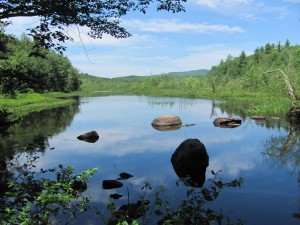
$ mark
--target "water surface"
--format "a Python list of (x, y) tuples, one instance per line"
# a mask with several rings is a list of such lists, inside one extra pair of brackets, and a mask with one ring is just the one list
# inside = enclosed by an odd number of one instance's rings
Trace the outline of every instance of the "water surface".
[[(25, 147), (44, 148), (42, 155), (38, 162), (38, 166), (46, 168), (55, 166), (59, 164), (72, 165), (79, 171), (97, 167), (99, 170), (94, 176), (89, 184), (88, 190), (95, 198), (94, 203), (102, 208), (107, 202), (110, 191), (104, 191), (101, 186), (102, 180), (117, 178), (120, 172), (127, 172), (135, 176), (128, 185), (130, 192), (130, 199), (137, 199), (141, 193), (139, 189), (144, 181), (148, 181), (154, 187), (162, 184), (166, 186), (167, 190), (164, 194), (165, 198), (181, 197), (185, 194), (174, 186), (178, 178), (174, 171), (170, 161), (172, 154), (181, 142), (189, 138), (197, 138), (205, 144), (209, 157), (209, 165), (206, 172), (206, 180), (212, 178), (211, 170), (217, 171), (221, 170), (220, 174), (223, 180), (228, 181), (241, 177), (245, 180), (241, 188), (228, 189), (222, 192), (219, 199), (211, 205), (216, 208), (224, 210), (233, 220), (240, 218), (244, 223), (249, 225), (266, 224), (280, 225), (299, 224), (299, 220), (294, 219), (293, 214), (299, 213), (300, 202), (299, 175), (299, 134), (290, 128), (284, 120), (279, 118), (267, 118), (267, 121), (258, 122), (233, 112), (228, 113), (224, 107), (225, 102), (196, 99), (174, 98), (156, 98), (141, 96), (106, 96), (81, 98), (78, 104), (64, 108), (33, 114), (22, 122), (20, 127), (16, 129), (14, 137), (2, 142), (3, 153), (11, 155)], [(196, 124), (173, 131), (157, 131), (151, 125), (152, 120), (163, 114), (170, 114), (179, 116), (185, 124)], [(218, 117), (236, 117), (242, 119), (242, 125), (233, 129), (214, 127), (213, 120)], [(99, 140), (94, 143), (81, 142), (75, 137), (90, 130), (96, 130), (100, 136)], [(92, 214), (82, 218), (77, 223), (94, 224), (101, 224), (99, 217)], [(123, 194), (127, 195), (126, 188)]]

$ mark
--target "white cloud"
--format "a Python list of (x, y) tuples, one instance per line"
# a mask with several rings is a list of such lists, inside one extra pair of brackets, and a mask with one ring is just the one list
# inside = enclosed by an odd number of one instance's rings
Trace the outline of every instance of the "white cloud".
[(214, 158), (209, 162), (210, 164), (210, 169), (214, 170), (215, 171), (226, 171), (222, 173), (225, 174), (231, 177), (235, 177), (239, 176), (242, 171), (248, 171), (253, 170), (253, 169), (257, 163), (254, 158), (254, 157), (242, 160), (240, 159), (234, 158), (231, 154), (231, 157), (227, 157), (219, 158)]
[[(88, 53), (88, 57), (84, 54), (68, 54), (68, 56), (71, 60), (74, 66), (83, 72), (90, 73), (88, 74), (104, 77), (112, 77), (124, 75), (145, 75), (165, 73), (172, 71), (181, 71), (201, 69), (210, 69), (212, 65), (217, 65), (221, 59), (225, 59), (230, 54), (235, 56), (239, 55), (242, 49), (234, 48), (218, 44), (213, 45), (199, 46), (190, 46), (181, 48), (182, 54), (175, 55), (169, 54), (167, 55), (162, 52), (152, 52), (145, 55), (141, 55), (135, 52), (135, 49), (129, 49), (127, 52), (121, 49), (103, 54), (98, 51)], [(171, 45), (164, 48), (164, 51), (170, 51), (175, 46)], [(153, 46), (159, 46), (159, 43), (154, 43)]]
[[(211, 0), (213, 1), (205, 0), (194, 0), (193, 2), (201, 7), (205, 6), (218, 13), (228, 15), (242, 19), (250, 21), (264, 21), (271, 16), (281, 19), (286, 18), (289, 13), (288, 9), (284, 5), (276, 6), (279, 4), (274, 5), (274, 2), (270, 1), (245, 0)], [(287, 0), (284, 2), (293, 3), (299, 3), (300, 0)]]
[(133, 28), (137, 29), (141, 31), (152, 32), (193, 32), (197, 33), (218, 32), (236, 32), (240, 33), (246, 31), (240, 27), (236, 26), (231, 26), (220, 24), (197, 23), (193, 23), (183, 22), (179, 20), (175, 19), (168, 20), (164, 19), (154, 19), (146, 21), (142, 20), (135, 19), (131, 19), (123, 22), (126, 27)]
[(206, 6), (210, 8), (216, 8), (217, 4), (216, 1), (208, 0), (195, 0), (192, 2), (195, 2), (197, 4)]
[(240, 6), (242, 4), (248, 4), (252, 1), (248, 0), (193, 0), (193, 2), (195, 2), (197, 4), (209, 7), (210, 8), (218, 8), (225, 7)]
[(26, 29), (31, 28), (32, 28), (38, 25), (39, 21), (40, 20), (36, 17), (16, 17), (4, 21), (11, 21), (12, 23), (12, 24), (5, 28), (5, 29), (7, 33), (11, 33), (17, 36), (20, 36), (21, 34), (26, 32)]
[(150, 42), (152, 41), (152, 37), (146, 34), (141, 34), (133, 33), (131, 37), (125, 38), (115, 38), (109, 35), (105, 34), (103, 36), (101, 39), (94, 39), (89, 36), (88, 35), (88, 28), (84, 27), (78, 28), (73, 26), (72, 28), (70, 27), (68, 28), (68, 32), (71, 37), (75, 40), (72, 44), (77, 44), (80, 46), (84, 45), (93, 46), (99, 45), (102, 46), (132, 46), (136, 44), (136, 43), (145, 42)]
[(171, 60), (171, 64), (174, 66), (179, 65), (181, 65), (185, 68), (182, 68), (184, 72), (184, 70), (188, 70), (188, 68), (193, 69), (200, 69), (198, 68), (211, 69), (212, 64), (213, 65), (217, 65), (220, 61), (221, 59), (225, 59), (228, 55), (228, 54), (237, 55), (239, 54), (241, 50), (237, 49), (229, 48), (223, 45), (219, 45), (215, 45), (199, 46), (195, 46), (191, 47), (188, 55), (184, 56)]
[(300, 3), (300, 0), (284, 0), (285, 2), (292, 3), (297, 3), (295, 4)]

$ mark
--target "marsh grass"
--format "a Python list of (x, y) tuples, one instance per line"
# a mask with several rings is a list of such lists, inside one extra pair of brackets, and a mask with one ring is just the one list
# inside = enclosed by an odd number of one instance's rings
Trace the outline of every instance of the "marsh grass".
[(49, 93), (45, 94), (31, 93), (28, 93), (24, 94), (17, 94), (17, 95), (13, 97), (4, 95), (0, 95), (0, 107), (1, 109), (5, 109), (12, 113), (13, 113), (14, 117), (21, 117), (26, 115), (32, 112), (36, 112), (41, 111), (47, 109), (60, 107), (68, 105), (74, 103), (74, 100), (70, 98), (60, 98), (64, 96), (64, 94), (62, 93)]

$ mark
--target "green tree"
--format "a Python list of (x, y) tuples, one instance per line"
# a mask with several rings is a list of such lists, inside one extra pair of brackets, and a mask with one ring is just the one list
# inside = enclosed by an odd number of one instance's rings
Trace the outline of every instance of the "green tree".
[(290, 47), (290, 41), (287, 39), (285, 43), (285, 47)]
[(78, 70), (73, 67), (70, 62), (69, 59), (53, 52), (43, 49), (36, 51), (33, 41), (24, 35), (19, 39), (13, 38), (3, 33), (0, 33), (0, 44), (2, 40), (3, 49), (6, 51), (0, 59), (0, 92), (6, 94), (15, 95), (16, 92), (25, 92), (32, 91), (41, 93), (47, 91), (61, 91), (63, 92), (79, 90), (80, 87), (79, 74)]
[(246, 67), (247, 63), (247, 56), (245, 52), (246, 51), (242, 51), (239, 57), (239, 66), (242, 70), (243, 69)]
[(81, 27), (87, 27), (89, 30), (88, 35), (93, 38), (101, 38), (104, 34), (108, 34), (116, 38), (126, 38), (132, 35), (123, 27), (122, 27), (120, 18), (132, 11), (137, 11), (145, 14), (149, 7), (155, 2), (156, 8), (159, 11), (163, 10), (175, 13), (178, 12), (185, 11), (182, 3), (187, 1), (185, 0), (128, 0), (119, 0), (113, 1), (107, 0), (103, 1), (97, 0), (75, 0), (71, 1), (67, 0), (55, 1), (18, 0), (14, 1), (8, 0), (0, 1), (0, 21), (4, 19), (10, 19), (16, 17), (35, 17), (39, 18), (39, 25), (29, 30), (30, 34), (36, 42), (37, 46), (49, 49), (51, 48), (61, 52), (66, 48), (54, 41), (64, 42), (72, 39), (72, 37), (68, 35), (68, 27), (73, 25)]
[(7, 58), (7, 56), (9, 52), (8, 44), (13, 38), (14, 37), (5, 34), (4, 31), (3, 26), (2, 28), (0, 24), (0, 60), (3, 59)]
[(269, 43), (268, 42), (265, 46), (265, 51), (268, 55), (270, 53), (272, 49), (272, 45)]
[(256, 48), (254, 54), (254, 59), (255, 63), (259, 63), (260, 59), (260, 54), (261, 50), (258, 48)]
[(281, 52), (282, 48), (280, 40), (277, 44), (276, 49), (277, 47), (277, 51)]

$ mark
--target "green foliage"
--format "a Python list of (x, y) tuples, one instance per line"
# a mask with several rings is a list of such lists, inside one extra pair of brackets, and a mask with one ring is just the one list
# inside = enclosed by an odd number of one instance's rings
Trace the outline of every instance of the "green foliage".
[[(300, 89), (299, 76), (298, 72), (300, 66), (298, 57), (300, 53), (300, 46), (290, 46), (288, 39), (285, 46), (282, 46), (279, 42), (277, 45), (268, 43), (263, 47), (256, 49), (253, 55), (248, 56), (247, 57), (243, 51), (240, 56), (235, 58), (233, 57), (228, 57), (225, 63), (221, 62), (219, 65), (212, 68), (208, 75), (208, 79), (214, 79), (222, 81), (216, 85), (215, 89), (230, 89), (230, 85), (233, 83), (237, 84), (242, 88), (244, 93), (249, 92), (265, 94), (271, 94), (276, 98), (288, 97), (288, 93), (283, 78), (279, 77), (275, 74), (264, 74), (264, 72), (273, 70), (279, 68), (286, 72), (289, 76), (291, 80), (295, 90)], [(236, 85), (234, 92), (240, 91)]]
[(5, 108), (11, 113), (13, 113), (12, 117), (15, 119), (26, 115), (32, 112), (38, 112), (47, 109), (56, 108), (73, 104), (77, 101), (72, 98), (66, 98), (65, 93), (46, 93), (42, 94), (29, 92), (31, 93), (18, 93), (13, 97), (5, 95), (0, 95), (0, 108)]
[(10, 37), (0, 30), (0, 45), (5, 51), (2, 57), (0, 55), (0, 93), (7, 94), (14, 96), (19, 92), (24, 93), (31, 91), (42, 93), (46, 91), (55, 91), (66, 92), (79, 90), (80, 87), (79, 74), (78, 70), (73, 67), (67, 58), (49, 51), (34, 48), (34, 43), (29, 38), (22, 36), (20, 40)]
[[(77, 217), (84, 212), (89, 209), (89, 204), (91, 197), (83, 194), (87, 187), (87, 180), (96, 172), (96, 168), (88, 170), (75, 175), (73, 166), (65, 167), (59, 164), (58, 168), (42, 169), (35, 171), (37, 156), (27, 154), (25, 163), (20, 164), (22, 154), (19, 154), (3, 169), (7, 171), (5, 176), (1, 178), (1, 183), (6, 191), (0, 195), (0, 204), (1, 223), (6, 224), (51, 224), (53, 219), (62, 224), (66, 224)], [(55, 179), (46, 178), (55, 174)]]

